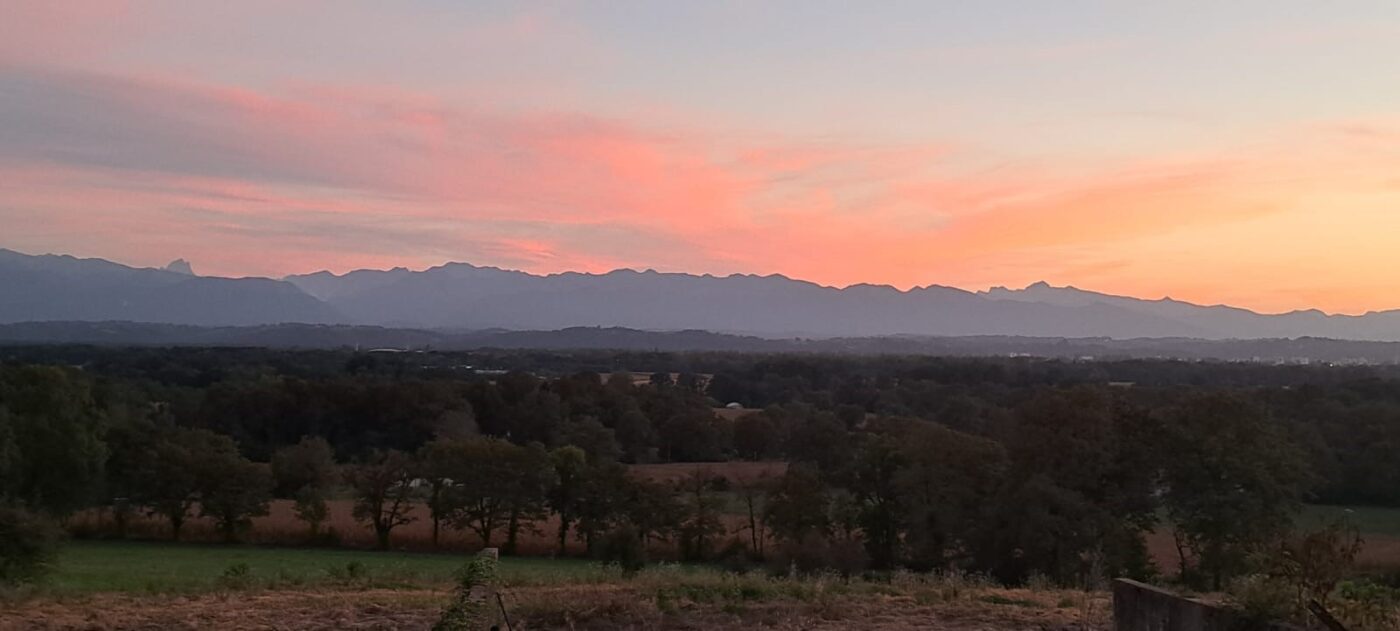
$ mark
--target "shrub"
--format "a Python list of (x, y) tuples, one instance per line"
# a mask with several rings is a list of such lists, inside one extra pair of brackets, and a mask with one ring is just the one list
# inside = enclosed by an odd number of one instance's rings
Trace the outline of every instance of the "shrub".
[(864, 546), (858, 541), (842, 539), (832, 540), (812, 532), (797, 542), (790, 542), (781, 546), (773, 556), (769, 566), (771, 571), (776, 574), (795, 573), (806, 575), (826, 571), (834, 571), (847, 578), (869, 568), (870, 558)]
[(1233, 582), (1229, 591), (1231, 603), (1250, 620), (1261, 622), (1283, 621), (1293, 619), (1297, 612), (1294, 601), (1294, 592), (1287, 583), (1276, 577), (1256, 574), (1242, 577)]
[(333, 566), (327, 569), (327, 574), (334, 580), (341, 583), (357, 583), (366, 581), (369, 577), (369, 571), (367, 567), (359, 561), (352, 561), (343, 566)]
[(1340, 584), (1338, 591), (1340, 602), (1332, 611), (1351, 631), (1389, 631), (1400, 627), (1400, 590), (1368, 581), (1348, 581)]
[(1263, 620), (1308, 620), (1308, 603), (1315, 601), (1330, 609), (1330, 602), (1338, 587), (1349, 574), (1362, 543), (1357, 530), (1348, 524), (1337, 522), (1315, 531), (1290, 534), (1281, 538), (1271, 550), (1254, 560), (1262, 571), (1256, 575), (1248, 576), (1232, 585), (1231, 594), (1239, 607), (1252, 617)]
[(1336, 522), (1314, 531), (1301, 533), (1284, 538), (1278, 548), (1270, 555), (1266, 565), (1268, 574), (1285, 582), (1294, 592), (1296, 610), (1303, 611), (1312, 599), (1326, 606), (1332, 594), (1340, 583), (1350, 574), (1356, 557), (1361, 548), (1362, 540), (1356, 528), (1343, 522)]
[(318, 487), (308, 486), (299, 490), (295, 495), (294, 510), (297, 518), (307, 523), (309, 527), (310, 541), (314, 542), (318, 541), (321, 535), (321, 526), (329, 516), (329, 507), (325, 499), (325, 492)]
[(943, 572), (925, 575), (925, 579), (930, 587), (936, 592), (939, 600), (946, 601), (956, 601), (973, 593), (998, 586), (991, 578), (985, 575), (969, 573), (961, 570), (951, 570)]
[(56, 524), (46, 518), (15, 505), (0, 505), (0, 584), (12, 584), (30, 582), (41, 578), (47, 571), (57, 551), (61, 531)]
[(1050, 591), (1058, 587), (1051, 577), (1036, 571), (1032, 571), (1026, 578), (1025, 587), (1030, 590), (1039, 592)]
[(229, 565), (219, 577), (218, 584), (225, 589), (238, 590), (250, 588), (253, 584), (254, 580), (251, 567), (246, 563), (239, 563)]
[(720, 566), (727, 571), (735, 573), (745, 573), (754, 568), (757, 559), (755, 555), (743, 541), (735, 539), (730, 541), (719, 553), (716, 559)]
[(298, 588), (304, 586), (306, 581), (304, 577), (290, 571), (285, 568), (278, 569), (276, 578), (272, 583), (274, 587), (279, 589)]
[(490, 594), (476, 588), (493, 588), (498, 582), (497, 562), (494, 557), (482, 554), (468, 562), (458, 573), (458, 584), (452, 602), (442, 614), (439, 620), (433, 627), (433, 631), (464, 631), (489, 628), (495, 617), (492, 607), (495, 603), (489, 601)]
[(636, 530), (630, 527), (621, 527), (608, 532), (597, 545), (597, 556), (602, 562), (617, 566), (627, 574), (631, 574), (645, 567), (647, 561), (645, 548)]
[(332, 548), (338, 548), (343, 546), (343, 538), (340, 532), (334, 527), (328, 527), (319, 533), (313, 538), (307, 542), (308, 545)]

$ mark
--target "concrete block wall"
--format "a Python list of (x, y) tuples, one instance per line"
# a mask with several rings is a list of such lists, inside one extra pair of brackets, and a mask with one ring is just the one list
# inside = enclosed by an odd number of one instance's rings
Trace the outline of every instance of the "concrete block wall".
[(1298, 626), (1276, 623), (1263, 623), (1247, 619), (1221, 606), (1181, 596), (1169, 591), (1127, 579), (1120, 579), (1114, 582), (1113, 593), (1115, 631), (1303, 631)]

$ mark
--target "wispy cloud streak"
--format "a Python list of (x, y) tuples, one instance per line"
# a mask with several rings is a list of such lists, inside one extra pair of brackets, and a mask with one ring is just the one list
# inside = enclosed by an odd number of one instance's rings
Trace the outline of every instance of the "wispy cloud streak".
[[(156, 264), (152, 257), (192, 256), (205, 270), (228, 274), (273, 274), (398, 264), (420, 267), (456, 259), (542, 271), (647, 267), (703, 272), (781, 272), (837, 285), (872, 280), (906, 287), (937, 282), (975, 286), (1044, 278), (1070, 283), (1087, 278), (1122, 283), (1123, 260), (1143, 257), (1185, 231), (1205, 232), (1318, 209), (1299, 204), (1321, 192), (1359, 183), (1391, 203), (1398, 191), (1374, 186), (1400, 162), (1383, 141), (1400, 128), (1384, 121), (1356, 121), (1299, 133), (1285, 144), (1308, 152), (1282, 153), (1274, 146), (1214, 154), (1163, 156), (1110, 165), (1023, 164), (990, 170), (969, 168), (971, 149), (953, 144), (885, 145), (695, 128), (662, 128), (573, 113), (500, 111), (394, 90), (311, 84), (272, 92), (151, 77), (46, 70), (10, 65), (0, 69), (0, 210), (11, 246), (63, 250)], [(1278, 251), (1241, 243), (1266, 259)]]

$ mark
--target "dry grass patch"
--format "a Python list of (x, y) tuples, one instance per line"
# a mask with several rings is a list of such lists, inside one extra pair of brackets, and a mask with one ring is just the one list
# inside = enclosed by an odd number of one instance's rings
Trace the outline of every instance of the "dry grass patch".
[(596, 585), (566, 585), (510, 591), (509, 599), (530, 628), (612, 629), (621, 628), (752, 628), (759, 626), (777, 629), (871, 628), (882, 629), (989, 629), (1011, 631), (1025, 629), (1108, 629), (1109, 601), (1106, 594), (1051, 590), (1042, 591), (1001, 589), (968, 577), (898, 574), (886, 581), (846, 580), (836, 576), (797, 578), (775, 578), (753, 573), (741, 575), (671, 566), (651, 568), (628, 580)]
[[(971, 577), (897, 574), (885, 580), (846, 580), (836, 576), (776, 578), (754, 573), (739, 575), (711, 569), (668, 565), (649, 568), (633, 576), (577, 582), (561, 576), (559, 582), (510, 585), (502, 592), (517, 629), (833, 629), (930, 629), (952, 631), (1024, 631), (1108, 629), (1108, 598), (1105, 594), (1070, 591), (1001, 589)], [(402, 590), (327, 588), (284, 591), (260, 589), (221, 592), (193, 597), (165, 596), (99, 595), (76, 599), (37, 599), (16, 603), (0, 612), (0, 629), (342, 629), (428, 629), (450, 598), (446, 589), (407, 588)]]

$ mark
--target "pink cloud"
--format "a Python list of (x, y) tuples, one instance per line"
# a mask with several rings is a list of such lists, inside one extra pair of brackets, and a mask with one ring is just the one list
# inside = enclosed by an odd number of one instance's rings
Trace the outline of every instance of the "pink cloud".
[[(905, 287), (933, 282), (978, 285), (1044, 277), (1063, 282), (1122, 274), (1137, 242), (1185, 230), (1208, 231), (1289, 211), (1295, 197), (1394, 171), (1394, 153), (1361, 168), (1347, 151), (1318, 151), (1291, 157), (1272, 148), (1219, 155), (1160, 157), (1102, 168), (1039, 166), (985, 170), (969, 169), (964, 150), (951, 145), (882, 146), (650, 127), (575, 114), (505, 113), (400, 91), (308, 85), (278, 93), (157, 79), (11, 69), (0, 73), (0, 89), (16, 97), (0, 103), (0, 114), (14, 131), (0, 138), (0, 213), (11, 248), (72, 251), (153, 265), (183, 255), (208, 273), (278, 275), (327, 267), (336, 271), (365, 266), (427, 266), (454, 259), (544, 272), (626, 266), (705, 272), (781, 272), (826, 283), (886, 282)], [(1367, 143), (1396, 127), (1357, 121), (1343, 135)], [(1304, 135), (1293, 142), (1326, 149), (1335, 141)], [(1180, 263), (1182, 277), (1202, 271)]]
[(127, 31), (138, 31), (141, 27), (134, 21), (131, 3), (121, 0), (102, 0), (89, 2), (81, 0), (15, 0), (6, 3), (0, 23), (0, 64), (31, 63), (53, 64), (94, 58), (118, 43), (126, 40)]

